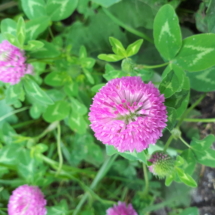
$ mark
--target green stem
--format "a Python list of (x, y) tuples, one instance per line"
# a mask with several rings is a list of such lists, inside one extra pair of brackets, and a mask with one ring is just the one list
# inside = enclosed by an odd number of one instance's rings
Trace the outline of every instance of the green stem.
[(183, 121), (190, 122), (205, 122), (203, 123), (215, 122), (215, 118), (206, 119), (196, 118), (187, 118), (183, 119)]
[(43, 137), (48, 133), (52, 131), (58, 126), (59, 122), (60, 121), (57, 121), (52, 123), (43, 131), (45, 132), (43, 132), (39, 135), (35, 137), (34, 137), (37, 141)]
[(49, 32), (52, 39), (54, 39), (54, 37), (51, 27), (49, 27)]
[(57, 129), (57, 148), (59, 159), (59, 165), (56, 175), (58, 175), (62, 168), (63, 163), (63, 159), (61, 149), (61, 130), (60, 125), (58, 122)]
[(143, 163), (143, 168), (145, 183), (145, 187), (144, 188), (143, 195), (147, 195), (148, 194), (149, 184), (148, 174), (146, 165)]
[(134, 69), (145, 69), (158, 68), (163, 67), (169, 64), (169, 62), (167, 62), (162, 64), (156, 65), (136, 65)]
[(163, 150), (165, 151), (163, 152), (165, 152), (171, 143), (173, 139), (173, 134), (171, 134), (171, 135), (168, 139)]
[(127, 31), (136, 35), (143, 38), (151, 43), (154, 43), (153, 40), (143, 33), (127, 25), (116, 17), (106, 9), (104, 8), (102, 8), (105, 14), (114, 22), (118, 25), (122, 27), (127, 30)]
[(13, 125), (11, 126), (15, 129), (20, 128), (34, 123), (36, 121), (34, 120), (30, 120), (28, 121), (27, 121)]
[[(117, 157), (117, 155), (115, 155), (111, 157), (108, 157), (106, 161), (104, 162), (102, 166), (99, 170), (91, 185), (90, 184), (90, 188), (93, 190), (96, 187), (99, 182), (104, 176), (110, 168), (114, 161)], [(76, 207), (74, 211), (73, 215), (77, 215), (79, 212), (81, 208), (87, 199), (88, 197), (88, 193), (85, 193), (81, 199), (79, 203)]]
[(191, 147), (180, 135), (179, 138), (188, 148), (192, 148)]
[(191, 104), (191, 107), (186, 110), (182, 116), (176, 127), (180, 127), (180, 126), (182, 123), (185, 117), (199, 104), (204, 98), (206, 94), (202, 94), (204, 95), (201, 95), (199, 99), (195, 102), (194, 102), (192, 106)]
[(12, 1), (5, 3), (0, 5), (0, 11), (2, 11), (10, 8), (18, 5), (18, 2)]
[(26, 110), (30, 108), (28, 107), (24, 107), (22, 108), (21, 108), (17, 110), (11, 112), (1, 117), (0, 116), (0, 121), (2, 121), (8, 117), (10, 117), (10, 116), (15, 114)]
[[(28, 63), (37, 62), (43, 62), (47, 60), (52, 60), (53, 61), (65, 58), (61, 56), (60, 57), (50, 58), (34, 59), (30, 59), (26, 62)], [(51, 62), (47, 62), (45, 63), (49, 63)]]

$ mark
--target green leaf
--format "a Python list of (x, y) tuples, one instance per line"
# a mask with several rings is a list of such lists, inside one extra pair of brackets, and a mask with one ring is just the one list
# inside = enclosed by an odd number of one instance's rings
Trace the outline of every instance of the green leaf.
[(46, 91), (47, 93), (54, 102), (58, 101), (63, 100), (65, 99), (65, 95), (64, 92), (61, 91), (63, 90), (54, 88)]
[(114, 70), (109, 72), (108, 73), (103, 75), (103, 76), (107, 81), (117, 78), (124, 77), (125, 75), (122, 71), (118, 70)]
[(171, 131), (175, 126), (176, 122), (177, 116), (176, 110), (174, 108), (170, 107), (167, 106), (168, 119), (167, 124), (167, 129)]
[(30, 115), (33, 119), (37, 119), (41, 116), (42, 112), (42, 110), (45, 108), (43, 106), (39, 105), (36, 103), (35, 103), (31, 106), (30, 111)]
[(185, 172), (186, 173), (190, 174), (190, 175), (194, 173), (192, 172), (194, 172), (197, 161), (197, 159), (194, 153), (191, 149), (186, 149), (188, 150), (184, 150), (181, 155), (181, 157), (183, 157), (186, 162), (184, 163), (183, 168)]
[(191, 72), (193, 73), (187, 72), (187, 76), (188, 76), (190, 80), (191, 88), (197, 91), (204, 92), (206, 92), (215, 91), (215, 66), (212, 67), (202, 71), (196, 72)]
[[(19, 155), (22, 149), (22, 145), (21, 147), (20, 144), (11, 144), (13, 145), (9, 145), (4, 147), (0, 150), (0, 164), (12, 165), (16, 165), (17, 163), (18, 158), (19, 160)], [(15, 152), (17, 153), (14, 153)]]
[(77, 113), (75, 112), (71, 112), (73, 113), (69, 116), (68, 120), (68, 124), (71, 129), (79, 134), (84, 134), (86, 131), (88, 125), (87, 124), (83, 117), (84, 116), (77, 115)]
[(53, 44), (43, 40), (44, 41), (40, 41), (44, 43), (44, 45), (41, 49), (37, 51), (31, 52), (31, 56), (37, 58), (37, 59), (46, 58), (52, 58), (56, 57), (60, 55), (60, 53)]
[(116, 70), (111, 66), (108, 64), (106, 64), (105, 69), (105, 74), (102, 76), (108, 81), (115, 78), (119, 78), (125, 76), (125, 75), (122, 71), (118, 70)]
[(181, 182), (182, 182), (187, 185), (191, 187), (197, 187), (197, 184), (195, 180), (189, 175), (185, 173), (184, 172), (183, 170), (177, 167), (175, 167), (177, 174)]
[(38, 103), (42, 105), (46, 105), (53, 104), (53, 102), (49, 96), (40, 88), (34, 80), (28, 76), (26, 75), (23, 79), (24, 88), (27, 95), (33, 99), (33, 101), (37, 101)]
[(206, 34), (202, 34), (191, 36), (183, 40), (183, 44), (182, 47), (180, 51), (173, 62), (181, 67), (185, 70), (189, 71), (190, 72), (195, 72), (210, 68), (211, 67), (215, 65), (214, 57), (215, 53), (215, 34), (211, 34), (210, 33)]
[(48, 85), (56, 87), (56, 86), (60, 86), (64, 85), (64, 84), (72, 81), (70, 76), (69, 76), (67, 72), (51, 72), (47, 75), (46, 76), (44, 80), (44, 82)]
[(52, 105), (48, 106), (46, 110), (43, 115), (43, 117), (46, 121), (50, 123), (55, 121), (59, 121), (65, 118), (69, 115), (70, 107), (68, 103), (69, 102), (63, 101), (58, 101)]
[(176, 65), (174, 65), (170, 64), (164, 71), (163, 76), (162, 74), (163, 79), (159, 86), (159, 89), (162, 94), (164, 94), (165, 98), (171, 97), (174, 93), (181, 90), (183, 86), (185, 77), (185, 73), (181, 68)]
[(13, 35), (16, 36), (16, 27), (17, 23), (13, 20), (8, 18), (4, 19), (1, 21), (1, 33), (3, 34), (8, 33)]
[(34, 182), (35, 178), (36, 175), (38, 171), (38, 167), (39, 163), (36, 159), (31, 157), (30, 155), (30, 151), (23, 148), (21, 152), (20, 152), (18, 157), (16, 158), (19, 159), (18, 166), (18, 173), (25, 179), (26, 183), (28, 183), (30, 184)]
[(208, 6), (208, 10), (207, 8), (205, 19), (206, 19), (209, 32), (214, 33), (215, 33), (215, 15), (214, 17), (215, 13), (214, 9), (215, 5), (215, 1), (213, 0), (211, 0)]
[(189, 207), (191, 208), (185, 208), (187, 209), (183, 210), (184, 211), (179, 214), (180, 215), (199, 215), (199, 213), (198, 208), (194, 207)]
[(50, 23), (50, 18), (47, 16), (43, 16), (38, 18), (32, 19), (26, 23), (26, 38), (27, 42), (28, 40), (32, 40), (36, 39), (39, 35), (47, 29)]
[[(148, 36), (148, 32), (144, 29), (153, 29), (153, 22), (155, 14), (156, 13), (152, 10), (159, 5), (161, 0), (157, 1), (156, 2), (151, 8), (149, 5), (150, 4), (152, 0), (148, 0), (150, 1), (150, 3), (145, 0), (124, 0), (107, 9), (112, 14), (119, 20), (123, 23), (127, 25), (131, 30), (137, 30), (143, 32)], [(163, 1), (162, 4), (164, 4)], [(151, 33), (150, 36), (151, 38)]]
[(85, 58), (87, 58), (87, 51), (85, 47), (83, 46), (81, 46), (79, 52), (79, 57), (80, 59)]
[(28, 44), (24, 46), (24, 50), (33, 51), (40, 49), (44, 46), (44, 43), (39, 41), (34, 40), (30, 40), (29, 42), (28, 40)]
[(69, 114), (70, 108), (69, 104), (65, 101), (58, 101), (52, 105), (48, 106), (44, 113), (43, 112), (43, 117), (46, 121), (50, 123), (52, 122), (59, 121), (66, 118)]
[(178, 155), (175, 161), (175, 166), (177, 166), (178, 167), (183, 165), (184, 163), (184, 159), (180, 156)]
[[(7, 104), (6, 99), (2, 99), (1, 101), (0, 99), (0, 108), (1, 106), (0, 113), (0, 117), (4, 117), (4, 116), (13, 112), (14, 110), (15, 109), (11, 106)], [(0, 127), (1, 125), (1, 124), (8, 125), (6, 122), (14, 124), (15, 123), (16, 123), (18, 118), (17, 117), (14, 113), (13, 115), (11, 115), (7, 117), (2, 120), (0, 120)], [(10, 134), (8, 134), (6, 135), (10, 136)], [(12, 133), (16, 133), (14, 132), (16, 131), (12, 132)], [(13, 131), (12, 127), (11, 128)]]
[(171, 184), (175, 179), (175, 174), (170, 174), (172, 175), (168, 175), (165, 180), (165, 184), (166, 186), (170, 186)]
[(197, 159), (198, 163), (200, 163), (207, 166), (211, 167), (215, 167), (215, 150), (213, 150), (210, 148), (212, 144), (213, 144), (215, 140), (215, 136), (214, 135), (210, 135), (208, 136), (202, 140), (195, 140), (197, 139), (192, 140), (191, 144), (191, 148), (195, 154), (195, 158)]
[(20, 16), (17, 22), (17, 26), (16, 30), (17, 38), (19, 42), (20, 45), (22, 46), (24, 44), (25, 38), (25, 22), (23, 18), (21, 17)]
[(83, 68), (85, 68), (89, 69), (93, 67), (96, 61), (94, 60), (96, 59), (90, 58), (85, 57), (87, 58), (82, 58), (80, 59), (80, 63)]
[(117, 39), (113, 37), (109, 37), (109, 41), (112, 47), (112, 49), (115, 54), (124, 58), (126, 57), (126, 51), (121, 42)]
[(180, 107), (189, 93), (190, 89), (189, 78), (185, 77), (182, 89), (180, 92), (176, 92), (174, 95), (169, 98), (166, 99), (165, 104), (166, 106), (171, 107), (177, 109)]
[[(83, 22), (79, 21), (74, 22), (70, 27), (67, 34), (65, 34), (66, 38), (66, 45), (73, 44), (73, 54), (79, 55), (80, 45), (84, 45), (88, 51), (90, 56), (96, 56), (105, 51), (103, 50), (107, 50), (107, 53), (111, 53), (110, 47), (107, 35), (111, 35), (115, 37), (115, 38), (119, 38), (121, 42), (126, 43), (127, 39), (125, 33), (121, 30), (119, 26), (106, 15), (103, 10), (98, 10), (98, 14), (93, 12), (91, 16), (89, 17), (89, 21), (87, 25)], [(106, 23), (105, 25), (103, 24)]]
[(115, 62), (123, 59), (124, 57), (119, 56), (114, 54), (102, 54), (98, 55), (98, 58), (105, 61), (110, 62)]
[(46, 16), (46, 5), (44, 0), (21, 0), (22, 6), (23, 9), (26, 15), (29, 19), (32, 19), (37, 18), (42, 16)]
[(108, 156), (112, 156), (112, 155), (117, 153), (118, 154), (127, 159), (133, 161), (138, 160), (144, 163), (147, 163), (146, 155), (144, 151), (137, 153), (136, 151), (132, 152), (126, 152), (120, 153), (114, 146), (110, 145), (106, 145), (106, 152)]
[(69, 96), (77, 96), (78, 94), (78, 84), (75, 82), (72, 82), (68, 83), (64, 85), (64, 89), (65, 93)]
[(215, 166), (215, 150), (209, 149), (202, 151), (195, 151), (195, 154), (197, 158), (198, 163), (202, 164), (206, 166), (214, 168)]
[(155, 45), (156, 47), (159, 51), (162, 56), (167, 59), (170, 60), (175, 57), (175, 56), (178, 52), (180, 49), (182, 44), (182, 40), (180, 28), (178, 18), (173, 7), (171, 5), (167, 4), (160, 8), (155, 18), (154, 23), (154, 31), (153, 33), (155, 41)]
[(91, 91), (97, 93), (99, 90), (100, 89), (104, 86), (106, 85), (104, 84), (98, 84), (94, 86), (91, 88)]
[(127, 47), (126, 52), (127, 57), (129, 57), (133, 55), (137, 54), (143, 42), (143, 39), (140, 39), (131, 44)]
[(59, 21), (65, 19), (70, 16), (71, 16), (74, 11), (76, 8), (78, 4), (78, 0), (71, 0), (73, 1), (67, 0), (49, 0), (47, 1), (47, 5), (46, 7), (47, 13), (50, 17), (52, 21)]
[(88, 81), (90, 82), (88, 83), (94, 84), (94, 79), (89, 70), (87, 69), (83, 69), (83, 71), (85, 75), (86, 76)]
[(47, 215), (54, 215), (52, 214), (59, 215), (69, 215), (69, 213), (67, 203), (65, 200), (61, 200), (60, 203), (57, 203), (59, 204), (51, 207), (48, 207), (48, 211)]
[(88, 110), (87, 110), (86, 106), (79, 101), (74, 98), (70, 98), (71, 102), (72, 110), (79, 115), (83, 115), (87, 113)]
[(215, 141), (215, 136), (211, 134), (209, 135), (203, 139), (201, 140), (193, 139), (191, 143), (192, 150), (193, 149), (194, 149), (198, 151), (203, 151), (210, 148), (211, 146)]
[(169, 71), (165, 77), (162, 81), (159, 86), (159, 90), (161, 94), (164, 94), (165, 98), (167, 98), (171, 96), (176, 92), (178, 88), (180, 83), (177, 77), (178, 76), (175, 76), (174, 72), (169, 68), (171, 67), (167, 67), (164, 72), (167, 70), (169, 70)]
[(147, 163), (146, 156), (144, 151), (138, 153), (134, 151), (135, 152), (126, 152), (120, 153), (118, 152), (120, 155), (129, 160), (133, 161), (138, 160), (146, 164)]
[(105, 145), (106, 147), (106, 152), (108, 156), (111, 156), (117, 153), (118, 155), (118, 150), (112, 145)]
[(24, 101), (25, 97), (25, 95), (22, 84), (21, 83), (17, 83), (19, 84), (11, 85), (7, 88), (5, 93), (6, 95), (6, 100), (7, 104), (15, 104), (13, 103), (17, 102), (18, 99), (22, 101)]
[(15, 46), (20, 47), (21, 48), (16, 36), (15, 36), (12, 34), (8, 33), (4, 33), (4, 36), (6, 39), (7, 40), (12, 44)]
[(121, 1), (122, 0), (107, 0), (109, 1), (105, 0), (91, 0), (94, 2), (104, 7), (110, 7), (112, 5), (117, 3)]
[(177, 114), (177, 118), (180, 118), (184, 112), (186, 110), (190, 100), (189, 97), (190, 99), (190, 92), (186, 93), (186, 94), (183, 101), (180, 106), (178, 106), (176, 110)]

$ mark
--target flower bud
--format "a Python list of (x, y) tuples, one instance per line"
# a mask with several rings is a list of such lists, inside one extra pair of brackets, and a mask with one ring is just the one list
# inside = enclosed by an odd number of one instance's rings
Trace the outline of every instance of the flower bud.
[(160, 179), (165, 177), (169, 175), (173, 172), (174, 168), (174, 164), (175, 162), (173, 158), (169, 156), (166, 152), (160, 151), (156, 151), (158, 152), (153, 153), (151, 157), (148, 161), (152, 163), (153, 164), (149, 166), (149, 171), (153, 173), (154, 175), (159, 177)]

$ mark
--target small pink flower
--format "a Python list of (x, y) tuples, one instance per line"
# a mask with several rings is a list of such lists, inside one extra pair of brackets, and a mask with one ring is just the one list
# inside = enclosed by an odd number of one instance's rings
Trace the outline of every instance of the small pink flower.
[(164, 103), (164, 96), (160, 94), (159, 90), (151, 83), (145, 84), (140, 77), (123, 77), (121, 78), (117, 78), (110, 81), (103, 87), (100, 90), (93, 99), (93, 103), (90, 108), (89, 118), (91, 122), (91, 127), (95, 134), (96, 138), (105, 144), (112, 145), (121, 152), (128, 151), (135, 151), (140, 152), (145, 149), (148, 148), (149, 144), (155, 144), (158, 139), (162, 136), (162, 130), (166, 127), (167, 113)]
[(126, 204), (123, 202), (118, 202), (118, 205), (114, 205), (114, 207), (110, 208), (106, 211), (106, 215), (138, 215), (136, 211), (133, 208), (131, 204), (130, 203), (127, 207)]
[(26, 60), (25, 55), (24, 57), (24, 52), (22, 51), (18, 48), (14, 46), (7, 41), (3, 41), (0, 45), (0, 81), (7, 83), (14, 84), (20, 82), (21, 77), (22, 77), (26, 74), (31, 74), (33, 69), (33, 67), (25, 62)]
[(43, 194), (38, 187), (26, 185), (22, 185), (13, 191), (12, 195), (10, 197), (8, 207), (8, 215), (46, 215), (47, 212), (45, 207), (46, 203), (46, 201)]

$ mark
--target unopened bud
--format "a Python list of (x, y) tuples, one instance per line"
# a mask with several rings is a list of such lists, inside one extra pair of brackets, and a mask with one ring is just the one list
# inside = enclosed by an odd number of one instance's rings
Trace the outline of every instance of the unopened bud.
[(151, 157), (148, 161), (152, 163), (153, 164), (149, 166), (149, 171), (153, 173), (154, 175), (160, 177), (158, 178), (163, 178), (169, 175), (173, 172), (174, 168), (174, 164), (175, 162), (173, 158), (171, 157), (166, 153), (162, 151), (158, 151), (154, 153), (153, 153)]

